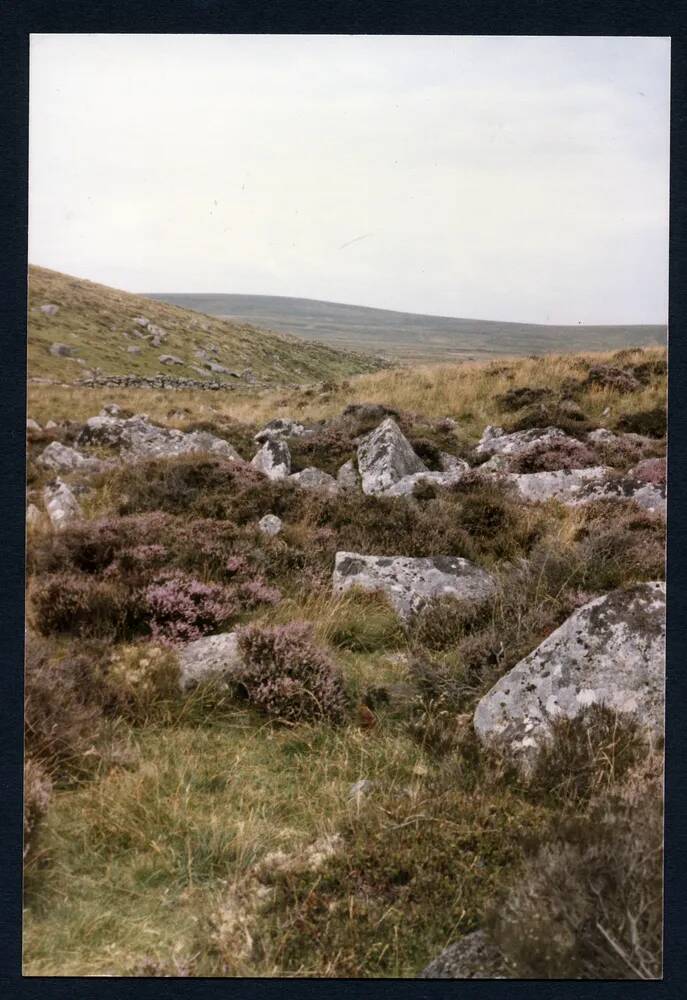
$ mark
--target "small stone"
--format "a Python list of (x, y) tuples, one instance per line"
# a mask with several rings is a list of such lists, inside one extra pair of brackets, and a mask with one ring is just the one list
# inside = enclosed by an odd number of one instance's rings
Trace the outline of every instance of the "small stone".
[(75, 356), (76, 352), (75, 348), (61, 343), (53, 343), (50, 348), (50, 354), (54, 356), (71, 358)]
[(49, 317), (56, 315), (59, 310), (59, 306), (53, 303), (47, 303), (40, 306), (40, 311), (45, 315)]
[(32, 432), (37, 433), (41, 432), (41, 428), (39, 424), (33, 418), (28, 418), (26, 422), (26, 426), (27, 432)]
[(349, 800), (355, 801), (357, 803), (364, 797), (372, 792), (375, 786), (375, 782), (371, 780), (363, 778), (351, 785), (349, 789), (348, 796)]
[(283, 522), (278, 516), (271, 514), (267, 514), (262, 517), (258, 523), (259, 529), (263, 534), (270, 536), (275, 536), (281, 532), (283, 526)]
[(45, 487), (43, 494), (46, 511), (54, 528), (60, 529), (80, 518), (81, 514), (81, 509), (71, 488), (60, 479), (56, 479)]

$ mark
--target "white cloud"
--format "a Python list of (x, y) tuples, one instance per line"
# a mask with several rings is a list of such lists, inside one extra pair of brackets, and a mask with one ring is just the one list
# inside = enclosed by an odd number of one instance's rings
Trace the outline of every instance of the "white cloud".
[(244, 292), (304, 296), (423, 312), (541, 322), (662, 322), (667, 310), (669, 40), (663, 39), (316, 36), (217, 36), (33, 35), (31, 69), (30, 260), (132, 290)]

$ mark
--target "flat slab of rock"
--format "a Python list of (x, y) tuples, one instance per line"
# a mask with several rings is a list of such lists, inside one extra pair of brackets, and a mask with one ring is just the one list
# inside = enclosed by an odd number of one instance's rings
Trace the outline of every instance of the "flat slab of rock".
[(67, 484), (58, 478), (44, 488), (43, 495), (45, 509), (52, 526), (58, 530), (80, 519), (82, 511), (74, 493)]
[(269, 479), (276, 480), (284, 479), (290, 474), (291, 464), (290, 450), (285, 440), (276, 437), (267, 439), (251, 461), (251, 465), (266, 475)]
[(332, 494), (338, 492), (339, 488), (336, 479), (332, 476), (314, 467), (309, 467), (299, 472), (290, 475), (289, 479), (301, 488), (312, 490), (322, 490)]
[(98, 443), (119, 447), (123, 458), (132, 461), (144, 458), (168, 458), (198, 452), (207, 452), (230, 461), (242, 461), (241, 457), (229, 442), (204, 431), (186, 433), (174, 428), (165, 428), (152, 425), (143, 413), (124, 420), (104, 409), (100, 414), (89, 419), (79, 435), (78, 441), (83, 444)]
[(496, 683), (477, 705), (474, 717), (475, 730), (481, 741), (502, 750), (527, 767), (550, 733), (550, 720), (560, 714), (573, 718), (591, 704), (604, 704), (615, 711), (631, 713), (650, 730), (660, 733), (663, 723), (665, 657), (665, 584), (661, 581), (641, 584), (629, 590), (616, 590), (584, 605), (538, 647)]
[(494, 588), (494, 581), (490, 574), (462, 557), (442, 556), (426, 558), (363, 555), (347, 552), (337, 552), (332, 586), (338, 593), (353, 587), (359, 587), (367, 591), (381, 590), (387, 595), (400, 616), (406, 619), (419, 610), (427, 600), (440, 596), (449, 596), (468, 601), (480, 601), (490, 596)]
[(373, 431), (361, 440), (357, 451), (358, 469), (362, 479), (362, 490), (367, 494), (382, 493), (407, 476), (429, 471), (424, 463), (415, 452), (393, 418), (388, 417)]
[(230, 679), (232, 673), (241, 667), (242, 661), (239, 651), (237, 634), (232, 632), (202, 638), (188, 644), (179, 651), (180, 683), (182, 690), (187, 690), (202, 682), (213, 680)]
[(460, 480), (469, 468), (467, 462), (460, 465), (454, 466), (446, 471), (431, 471), (419, 473), (404, 477), (387, 489), (382, 491), (382, 495), (389, 496), (411, 495), (418, 484), (427, 483), (442, 487), (447, 487)]
[(427, 979), (503, 979), (509, 977), (507, 966), (501, 952), (491, 942), (483, 931), (475, 931), (450, 945), (422, 970), (416, 978)]
[(599, 484), (603, 483), (612, 471), (609, 467), (600, 466), (580, 469), (548, 471), (522, 474), (508, 473), (504, 474), (504, 479), (515, 487), (523, 499), (530, 501), (543, 501), (554, 499), (573, 504), (581, 499), (584, 490), (590, 483)]

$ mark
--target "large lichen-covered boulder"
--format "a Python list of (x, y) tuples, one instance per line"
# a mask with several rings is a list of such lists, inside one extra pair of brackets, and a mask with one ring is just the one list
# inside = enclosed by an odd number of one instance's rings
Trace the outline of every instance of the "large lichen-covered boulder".
[(373, 431), (360, 441), (357, 452), (358, 469), (362, 479), (362, 490), (367, 494), (382, 493), (405, 477), (429, 471), (424, 463), (415, 452), (393, 418), (388, 417)]
[(494, 581), (490, 574), (463, 558), (448, 556), (422, 558), (363, 555), (343, 551), (336, 554), (333, 581), (334, 591), (341, 592), (355, 586), (367, 591), (384, 591), (400, 616), (406, 620), (419, 610), (429, 599), (440, 596), (449, 596), (468, 601), (482, 601), (494, 591)]
[(280, 438), (268, 438), (253, 458), (250, 464), (263, 473), (270, 479), (275, 480), (285, 479), (290, 474), (291, 464), (291, 456), (287, 442)]
[(229, 681), (234, 673), (241, 668), (243, 662), (239, 650), (237, 633), (231, 632), (201, 638), (186, 645), (178, 652), (181, 690), (187, 690), (201, 683), (212, 681)]
[(526, 768), (550, 734), (551, 720), (560, 715), (574, 718), (590, 705), (603, 704), (615, 711), (632, 714), (641, 725), (654, 732), (660, 732), (663, 724), (665, 635), (665, 584), (659, 581), (641, 584), (627, 590), (619, 589), (591, 601), (580, 608), (539, 646), (496, 683), (478, 704), (474, 716), (475, 731), (482, 742), (506, 752)]
[(489, 939), (484, 931), (479, 930), (471, 933), (448, 946), (418, 974), (417, 978), (426, 979), (500, 979), (509, 978), (508, 968), (500, 951)]
[(533, 502), (555, 499), (569, 506), (578, 506), (599, 500), (632, 500), (648, 512), (665, 516), (667, 507), (665, 483), (648, 483), (629, 475), (619, 475), (607, 466), (596, 466), (591, 468), (555, 470), (524, 474), (502, 474), (502, 479), (515, 487), (522, 499)]
[(151, 423), (143, 413), (124, 419), (104, 408), (101, 413), (87, 421), (78, 438), (80, 444), (98, 443), (121, 448), (121, 458), (130, 461), (146, 458), (170, 458), (193, 453), (208, 453), (230, 461), (242, 461), (241, 457), (229, 442), (205, 431), (183, 432), (177, 429), (160, 427)]

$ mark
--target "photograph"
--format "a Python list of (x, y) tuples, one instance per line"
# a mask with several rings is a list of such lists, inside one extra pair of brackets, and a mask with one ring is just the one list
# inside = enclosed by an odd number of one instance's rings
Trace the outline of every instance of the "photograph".
[(671, 38), (636, 35), (41, 33), (29, 37), (25, 636), (23, 722), (22, 976), (37, 977), (610, 981), (663, 979), (668, 323)]

